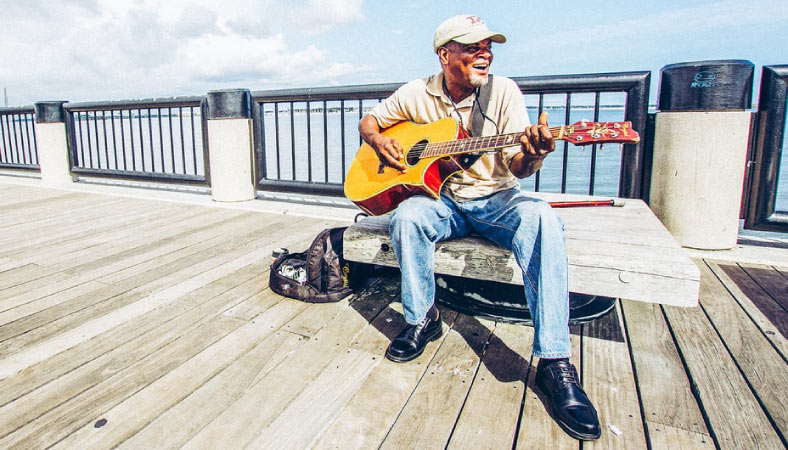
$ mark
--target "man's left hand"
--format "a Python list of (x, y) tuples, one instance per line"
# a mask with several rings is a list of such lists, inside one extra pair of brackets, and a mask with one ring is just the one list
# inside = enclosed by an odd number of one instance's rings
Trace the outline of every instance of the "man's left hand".
[(521, 150), (526, 160), (533, 161), (542, 159), (555, 150), (555, 142), (547, 124), (548, 112), (542, 112), (539, 117), (538, 124), (527, 127), (520, 139), (521, 146)]

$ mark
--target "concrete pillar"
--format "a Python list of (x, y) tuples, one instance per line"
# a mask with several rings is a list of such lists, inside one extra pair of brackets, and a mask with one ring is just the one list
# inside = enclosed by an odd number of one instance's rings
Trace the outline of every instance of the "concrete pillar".
[(36, 137), (36, 145), (41, 176), (42, 184), (52, 186), (64, 185), (76, 181), (77, 177), (71, 174), (65, 122), (65, 113), (63, 107), (64, 101), (49, 101), (35, 103)]
[(753, 66), (749, 61), (708, 61), (667, 66), (661, 70), (660, 101), (660, 112), (656, 113), (652, 171), (649, 202), (651, 208), (682, 246), (710, 250), (730, 249), (737, 244), (742, 193), (750, 128), (751, 113), (744, 110), (751, 107), (752, 78)]
[(237, 89), (231, 90), (210, 91), (207, 95), (207, 128), (212, 199), (218, 202), (234, 202), (251, 200), (256, 197), (254, 177), (254, 156), (251, 110), (251, 95), (249, 90)]

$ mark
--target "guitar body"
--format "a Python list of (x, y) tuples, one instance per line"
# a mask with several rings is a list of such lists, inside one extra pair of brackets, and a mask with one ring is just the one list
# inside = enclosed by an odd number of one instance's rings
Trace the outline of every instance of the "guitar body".
[(418, 153), (422, 143), (452, 141), (463, 136), (455, 120), (448, 118), (422, 125), (411, 122), (400, 122), (384, 130), (382, 134), (398, 139), (404, 151), (404, 160), (408, 168), (404, 174), (389, 166), (384, 166), (380, 173), (380, 160), (372, 147), (363, 142), (349, 169), (344, 186), (345, 196), (370, 215), (382, 215), (394, 210), (402, 201), (414, 195), (426, 195), (435, 199), (439, 198), (442, 185), (453, 174), (464, 169), (453, 156), (419, 158)]

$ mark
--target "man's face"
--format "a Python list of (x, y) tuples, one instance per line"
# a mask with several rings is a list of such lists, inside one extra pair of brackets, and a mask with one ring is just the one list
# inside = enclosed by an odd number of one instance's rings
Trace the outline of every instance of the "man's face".
[(447, 50), (445, 57), (445, 69), (453, 82), (463, 83), (466, 87), (470, 87), (474, 88), (482, 86), (487, 83), (488, 77), (489, 69), (493, 59), (493, 54), (491, 48), (491, 41), (487, 39), (474, 44), (463, 45), (453, 41), (449, 43), (445, 46)]

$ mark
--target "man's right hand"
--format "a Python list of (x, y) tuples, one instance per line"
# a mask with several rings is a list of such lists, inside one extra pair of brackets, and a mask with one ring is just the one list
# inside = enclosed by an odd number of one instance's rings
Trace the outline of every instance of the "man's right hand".
[(398, 140), (379, 133), (373, 137), (370, 144), (376, 152), (383, 163), (396, 169), (404, 173), (407, 167), (401, 159), (402, 159), (403, 150)]
[(370, 145), (380, 158), (381, 162), (404, 173), (407, 168), (402, 160), (403, 150), (398, 140), (381, 134), (376, 120), (371, 115), (366, 115), (359, 123), (359, 131), (363, 139)]

